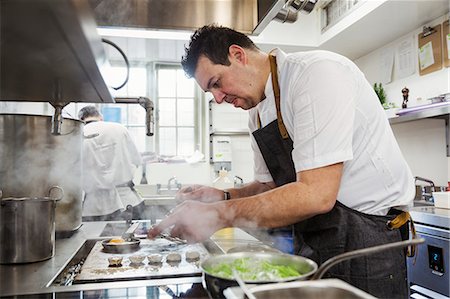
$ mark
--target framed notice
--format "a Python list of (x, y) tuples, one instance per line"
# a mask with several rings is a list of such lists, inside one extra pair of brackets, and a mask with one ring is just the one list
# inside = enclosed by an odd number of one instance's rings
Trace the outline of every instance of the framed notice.
[(442, 33), (443, 40), (442, 38), (443, 50), (443, 57), (444, 67), (449, 67), (450, 65), (450, 28), (449, 19), (442, 24)]
[(442, 47), (441, 28), (441, 24), (434, 27), (424, 27), (423, 32), (418, 35), (418, 41), (419, 75), (425, 75), (438, 70), (442, 69)]

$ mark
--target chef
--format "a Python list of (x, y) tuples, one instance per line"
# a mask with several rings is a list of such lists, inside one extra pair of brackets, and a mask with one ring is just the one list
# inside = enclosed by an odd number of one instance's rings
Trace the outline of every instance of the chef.
[[(408, 237), (407, 214), (401, 212), (412, 204), (415, 190), (412, 174), (403, 157), (383, 110), (371, 86), (354, 63), (342, 56), (327, 51), (312, 51), (287, 54), (279, 49), (264, 53), (246, 36), (231, 29), (210, 24), (197, 30), (192, 36), (182, 62), (185, 72), (195, 79), (204, 92), (211, 92), (219, 104), (225, 102), (249, 111), (249, 126), (254, 154), (254, 181), (241, 188), (234, 188), (223, 191), (203, 186), (190, 186), (179, 191), (178, 198), (185, 200), (148, 233), (151, 238), (163, 230), (170, 229), (172, 235), (194, 242), (203, 240), (219, 229), (226, 227), (256, 227), (274, 228), (294, 225), (295, 253), (313, 259), (319, 264), (336, 255), (358, 249), (402, 240)], [(405, 253), (401, 250), (392, 250), (343, 262), (330, 269), (328, 277), (339, 278), (380, 298), (404, 298), (408, 296)]]
[(143, 200), (134, 189), (133, 177), (137, 166), (142, 164), (141, 157), (126, 128), (122, 124), (111, 122), (105, 122), (102, 115), (95, 106), (85, 106), (79, 112), (79, 119), (85, 122), (83, 148), (83, 189), (85, 194), (83, 204), (83, 221), (100, 221), (129, 219), (131, 214), (133, 219), (139, 219), (144, 206)]

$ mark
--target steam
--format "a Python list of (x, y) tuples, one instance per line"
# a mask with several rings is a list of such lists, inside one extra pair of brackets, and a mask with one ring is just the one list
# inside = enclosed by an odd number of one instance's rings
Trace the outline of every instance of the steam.
[(12, 115), (0, 115), (0, 187), (3, 191), (3, 197), (44, 197), (49, 196), (49, 189), (53, 186), (60, 186), (64, 191), (64, 198), (57, 203), (56, 214), (56, 231), (71, 231), (81, 224), (81, 138), (80, 125), (75, 120), (64, 119), (62, 127), (62, 135), (57, 136), (51, 135), (51, 116), (17, 115)]

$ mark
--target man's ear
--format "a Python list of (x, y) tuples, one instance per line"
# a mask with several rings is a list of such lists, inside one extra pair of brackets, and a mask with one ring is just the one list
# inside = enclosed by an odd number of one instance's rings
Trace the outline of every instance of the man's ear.
[(233, 60), (235, 60), (241, 63), (246, 64), (247, 64), (247, 57), (245, 49), (237, 45), (234, 45), (234, 44), (229, 47), (229, 51), (230, 61)]

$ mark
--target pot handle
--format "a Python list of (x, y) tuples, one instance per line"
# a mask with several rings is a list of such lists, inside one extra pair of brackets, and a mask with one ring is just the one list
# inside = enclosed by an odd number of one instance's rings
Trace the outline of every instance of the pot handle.
[(425, 239), (421, 238), (417, 239), (414, 239), (397, 242), (380, 245), (361, 249), (348, 252), (338, 255), (327, 260), (320, 266), (310, 280), (316, 280), (321, 279), (324, 274), (332, 267), (338, 263), (343, 261), (362, 256), (390, 249), (401, 247), (405, 247), (418, 244), (424, 243)]
[[(64, 190), (59, 186), (53, 186), (49, 189), (48, 193), (50, 198), (54, 198), (53, 199), (55, 202), (61, 200), (64, 196)], [(52, 197), (51, 194), (54, 189), (59, 190), (59, 196), (55, 197)]]

